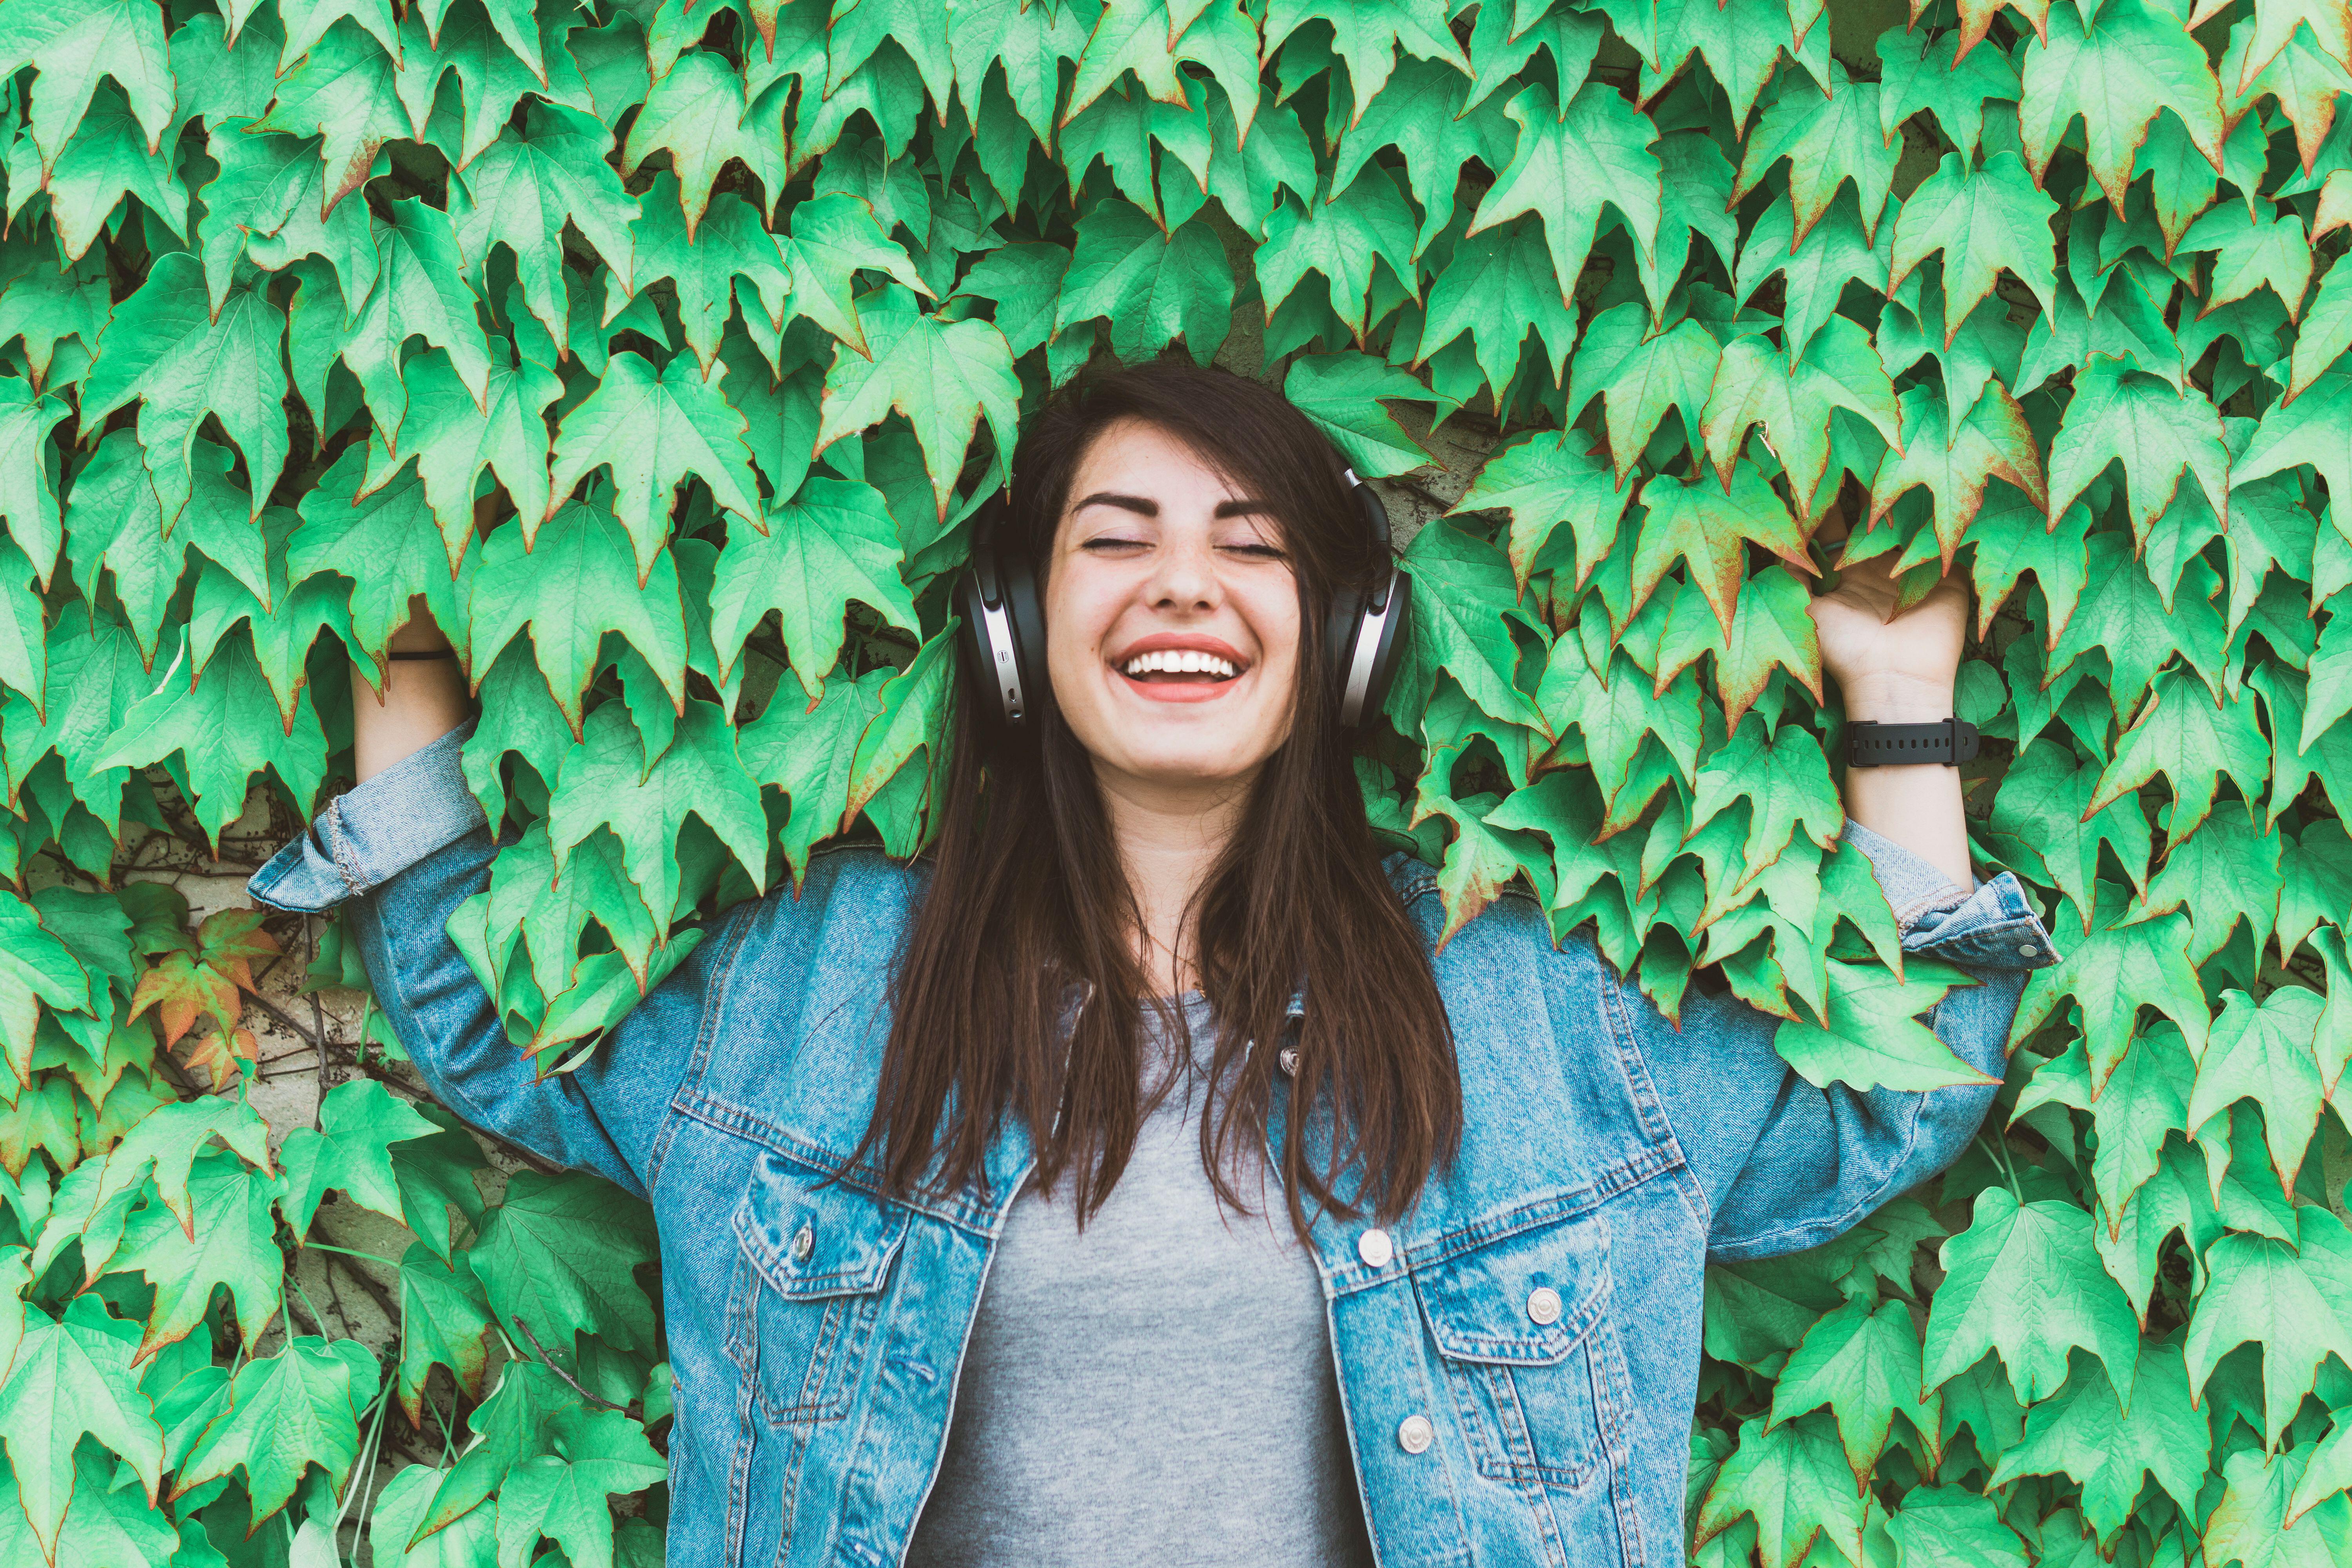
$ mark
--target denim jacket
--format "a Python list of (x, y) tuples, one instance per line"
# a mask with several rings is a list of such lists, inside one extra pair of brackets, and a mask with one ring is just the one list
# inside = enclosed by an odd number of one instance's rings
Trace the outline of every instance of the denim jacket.
[[(735, 907), (576, 1071), (536, 1082), (444, 926), (458, 903), (485, 886), (495, 844), (459, 769), (460, 730), (340, 797), (250, 880), (255, 898), (286, 910), (346, 907), (380, 1005), (437, 1096), (464, 1119), (556, 1163), (602, 1173), (655, 1206), (676, 1402), (667, 1548), (672, 1568), (898, 1564), (932, 1485), (954, 1405), (961, 1356), (1007, 1211), (1032, 1162), (1025, 1133), (1010, 1126), (989, 1154), (985, 1186), (911, 1203), (884, 1200), (856, 1177), (828, 1184), (867, 1122), (887, 1026), (888, 974), (919, 884), (908, 868), (866, 848), (819, 854), (796, 898), (788, 888)], [(1666, 1564), (1679, 1562), (1706, 1262), (1788, 1253), (1825, 1242), (1950, 1162), (1977, 1131), (1995, 1091), (1985, 1085), (1918, 1092), (1811, 1087), (1772, 1049), (1775, 1019), (1726, 995), (1689, 994), (1676, 1029), (1579, 933), (1557, 947), (1535, 899), (1507, 893), (1433, 958), (1456, 1043), (1466, 1118), (1459, 1156), (1399, 1223), (1319, 1218), (1312, 1236), (1353, 1458), (1375, 1553), (1384, 1568), (1477, 1563)], [(1904, 946), (1972, 971), (1927, 1016), (1956, 1054), (1998, 1079), (2025, 970), (2052, 962), (2048, 933), (2007, 871), (1966, 895), (1922, 859), (1851, 824), (1906, 928)], [(1432, 945), (1443, 918), (1433, 873), (1402, 856), (1390, 862), (1398, 894)], [(1267, 1156), (1276, 1164), (1288, 1118), (1278, 1079)], [(1330, 1133), (1308, 1117), (1311, 1150)]]

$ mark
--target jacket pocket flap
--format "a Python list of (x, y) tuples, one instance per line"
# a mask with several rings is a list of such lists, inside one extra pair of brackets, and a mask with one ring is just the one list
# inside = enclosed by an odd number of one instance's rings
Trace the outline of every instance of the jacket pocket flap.
[(1608, 1298), (1607, 1231), (1598, 1215), (1588, 1214), (1531, 1226), (1493, 1241), (1442, 1256), (1412, 1271), (1414, 1286), (1438, 1351), (1449, 1359), (1508, 1365), (1547, 1365), (1563, 1361), (1601, 1317)]
[(743, 1252), (771, 1287), (786, 1297), (804, 1298), (867, 1293), (880, 1289), (908, 1229), (909, 1210), (842, 1184), (818, 1186), (818, 1177), (770, 1151), (760, 1155), (733, 1217), (733, 1228)]

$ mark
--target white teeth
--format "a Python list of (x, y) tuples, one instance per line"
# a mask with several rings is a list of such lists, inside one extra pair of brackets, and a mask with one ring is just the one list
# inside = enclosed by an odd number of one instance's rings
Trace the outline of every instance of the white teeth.
[(1196, 649), (1169, 649), (1145, 653), (1132, 658), (1122, 667), (1124, 673), (1132, 676), (1156, 672), (1177, 673), (1210, 673), (1224, 679), (1232, 679), (1238, 673), (1233, 663), (1218, 656)]

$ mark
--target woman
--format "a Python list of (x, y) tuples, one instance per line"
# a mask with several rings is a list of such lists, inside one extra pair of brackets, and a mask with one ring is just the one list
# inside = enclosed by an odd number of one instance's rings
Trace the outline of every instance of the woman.
[[(966, 690), (937, 848), (912, 869), (861, 847), (820, 855), (801, 890), (742, 905), (571, 1075), (534, 1083), (443, 924), (486, 878), (495, 847), (457, 767), (467, 708), (454, 661), (398, 663), (382, 704), (356, 687), (358, 785), (253, 879), (254, 895), (282, 909), (349, 908), (384, 1012), (438, 1095), (476, 1125), (650, 1198), (658, 1217), (677, 1410), (668, 1546), (672, 1563), (1664, 1563), (1677, 1559), (1706, 1262), (1814, 1246), (1947, 1163), (1975, 1131), (1993, 1092), (1813, 1089), (1772, 1051), (1774, 1018), (1695, 991), (1677, 1031), (1580, 936), (1556, 949), (1534, 900), (1508, 893), (1444, 943), (1432, 871), (1376, 849), (1358, 795), (1325, 616), (1344, 591), (1377, 591), (1390, 563), (1354, 510), (1339, 460), (1303, 416), (1255, 381), (1169, 362), (1081, 379), (1023, 437), (1001, 553), (1034, 564), (1048, 685), (1007, 725), (996, 692)], [(1846, 836), (1870, 856), (1906, 929), (1905, 946), (1973, 968), (1931, 1016), (1957, 1054), (1997, 1079), (2024, 966), (2048, 962), (2047, 938), (2011, 875), (1973, 882), (1955, 769), (1933, 763), (1851, 771)], [(1825, 660), (1855, 721), (1948, 717), (1967, 602), (1956, 583), (1887, 624), (1892, 584), (1865, 568), (1815, 605)], [(395, 645), (446, 648), (423, 617)]]

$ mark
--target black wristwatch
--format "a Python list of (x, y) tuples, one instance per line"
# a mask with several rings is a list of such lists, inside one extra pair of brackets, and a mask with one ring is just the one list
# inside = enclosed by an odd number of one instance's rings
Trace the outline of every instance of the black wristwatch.
[(1979, 752), (1979, 734), (1975, 725), (1954, 718), (1926, 723), (1885, 723), (1866, 721), (1851, 722), (1846, 726), (1845, 752), (1847, 765), (1854, 767), (1929, 763), (1954, 765), (1973, 759)]

